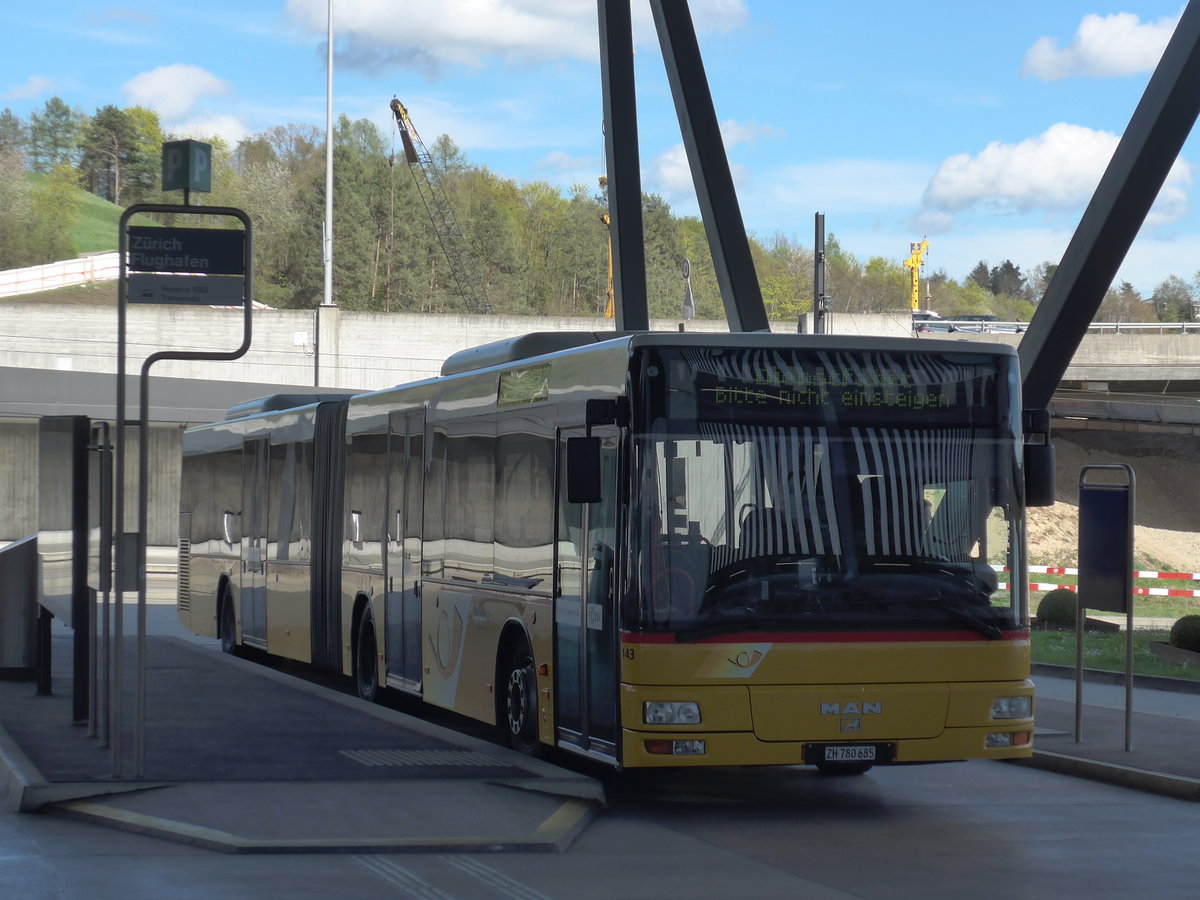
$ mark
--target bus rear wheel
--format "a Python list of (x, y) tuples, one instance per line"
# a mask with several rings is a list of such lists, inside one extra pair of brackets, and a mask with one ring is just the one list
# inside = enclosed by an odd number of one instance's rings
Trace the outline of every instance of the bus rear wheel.
[(222, 595), (219, 605), (218, 620), (218, 634), (222, 651), (229, 654), (236, 654), (237, 650), (236, 635), (236, 623), (231, 595), (226, 590)]
[(524, 754), (534, 756), (540, 753), (541, 745), (538, 738), (536, 680), (532, 655), (527, 641), (522, 640), (513, 648), (503, 672), (502, 690), (498, 722), (503, 741), (513, 749)]
[(362, 699), (368, 702), (375, 702), (378, 691), (377, 655), (377, 642), (372, 613), (368, 609), (363, 612), (358, 631), (354, 659), (354, 669), (357, 694)]

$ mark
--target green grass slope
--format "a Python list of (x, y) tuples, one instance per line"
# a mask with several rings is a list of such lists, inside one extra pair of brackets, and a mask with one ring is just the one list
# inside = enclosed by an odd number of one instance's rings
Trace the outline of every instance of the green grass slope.
[[(94, 252), (113, 251), (117, 250), (119, 221), (124, 208), (79, 188), (78, 190), (83, 202), (80, 211), (80, 217), (73, 237), (77, 252), (81, 255)], [(134, 217), (132, 224), (139, 225), (154, 225), (159, 224), (145, 216), (139, 215)], [(37, 173), (27, 173), (31, 183), (36, 183), (45, 177)]]

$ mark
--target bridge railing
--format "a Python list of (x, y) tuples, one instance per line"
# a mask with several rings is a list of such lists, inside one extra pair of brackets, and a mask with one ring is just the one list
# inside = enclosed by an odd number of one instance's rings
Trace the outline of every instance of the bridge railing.
[[(913, 331), (917, 333), (1024, 333), (1028, 326), (1028, 322), (983, 321), (939, 319), (935, 320), (921, 320), (913, 323)], [(1142, 323), (1094, 323), (1088, 327), (1087, 334), (1200, 334), (1200, 322)]]

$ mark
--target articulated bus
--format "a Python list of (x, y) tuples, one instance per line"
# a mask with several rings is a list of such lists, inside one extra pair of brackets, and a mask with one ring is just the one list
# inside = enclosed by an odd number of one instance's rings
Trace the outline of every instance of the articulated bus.
[(755, 334), (541, 334), (464, 351), (448, 359), (440, 376), (406, 386), (294, 406), (287, 396), (233, 409), (225, 421), (190, 429), (184, 438), (179, 615), (194, 633), (216, 637), (230, 653), (246, 646), (348, 675), (368, 701), (387, 687), (496, 726), (509, 745), (528, 754), (552, 746), (624, 767), (808, 763), (830, 773), (859, 773), (872, 765), (1029, 756), (1034, 718), (1025, 580), (998, 581), (997, 570), (1023, 572), (1025, 479), (1018, 360), (1009, 346), (907, 339)]

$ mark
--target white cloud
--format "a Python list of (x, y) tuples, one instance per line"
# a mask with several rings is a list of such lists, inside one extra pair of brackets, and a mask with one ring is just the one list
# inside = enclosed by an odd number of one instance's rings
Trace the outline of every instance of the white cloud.
[(144, 106), (158, 112), (165, 122), (177, 121), (189, 113), (200, 97), (208, 95), (221, 96), (229, 92), (230, 84), (198, 66), (177, 63), (160, 67), (137, 75), (122, 87), (132, 104)]
[(185, 121), (169, 126), (169, 133), (176, 139), (192, 139), (206, 141), (214, 137), (220, 137), (233, 147), (250, 133), (245, 123), (240, 117), (228, 114), (203, 113), (189, 118)]
[(601, 170), (599, 158), (585, 156), (573, 156), (562, 151), (554, 151), (544, 156), (535, 163), (535, 169), (553, 184), (569, 188), (577, 183), (594, 191), (598, 188), (597, 177)]
[(846, 158), (785, 167), (770, 178), (771, 192), (778, 203), (800, 209), (825, 212), (834, 217), (839, 213), (883, 213), (900, 209), (910, 210), (919, 204), (922, 189), (928, 178), (928, 166), (900, 161)]
[[(677, 203), (686, 204), (689, 208), (694, 206), (695, 194), (690, 167), (683, 144), (679, 143), (659, 155), (650, 166), (650, 187), (663, 196), (673, 205)], [(780, 132), (772, 126), (726, 120), (720, 126), (723, 143), (727, 153), (739, 144), (750, 144), (763, 137), (773, 138), (779, 136)], [(749, 170), (730, 161), (731, 175), (737, 184), (744, 184), (750, 180)]]
[[(922, 200), (925, 213), (949, 214), (980, 207), (994, 212), (1073, 211), (1085, 204), (1093, 193), (1119, 141), (1115, 134), (1060, 122), (1041, 134), (1015, 144), (993, 142), (977, 155), (959, 154), (945, 160), (930, 180)], [(1151, 214), (1148, 224), (1161, 224), (1178, 219), (1185, 213), (1192, 179), (1190, 164), (1181, 158), (1175, 162)]]
[(1075, 76), (1111, 77), (1151, 71), (1157, 63), (1178, 22), (1178, 17), (1167, 17), (1143, 23), (1136, 14), (1122, 12), (1106, 16), (1088, 14), (1082, 20), (1070, 45), (1061, 49), (1056, 38), (1040, 37), (1027, 52), (1022, 67), (1022, 73), (1052, 82)]
[(32, 99), (49, 90), (53, 87), (53, 82), (49, 79), (39, 75), (32, 75), (24, 83), (4, 93), (3, 97), (7, 100), (15, 100)]
[[(596, 5), (572, 0), (450, 0), (406, 4), (401, 15), (394, 0), (340, 0), (334, 13), (335, 45), (342, 64), (375, 68), (390, 66), (434, 72), (441, 65), (479, 67), (491, 56), (512, 62), (537, 63), (560, 59), (595, 60), (598, 50)], [(745, 20), (744, 0), (702, 0), (694, 4), (693, 17), (700, 28), (708, 26), (727, 30)], [(327, 0), (287, 0), (287, 14), (308, 32), (324, 37), (327, 25)]]
[(695, 193), (691, 173), (684, 146), (681, 142), (660, 154), (654, 161), (650, 169), (651, 186), (673, 205), (683, 202), (693, 207), (695, 199)]

